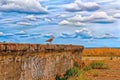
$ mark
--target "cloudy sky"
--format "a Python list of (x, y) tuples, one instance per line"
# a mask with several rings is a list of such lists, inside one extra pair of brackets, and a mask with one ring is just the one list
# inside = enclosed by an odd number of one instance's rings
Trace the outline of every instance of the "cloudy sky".
[(6, 41), (7, 42), (31, 43), (35, 43), (46, 44), (45, 40), (47, 40), (52, 35), (56, 36), (55, 37), (53, 44), (68, 44), (83, 45), (86, 47), (120, 47), (120, 0), (0, 0), (0, 42)]

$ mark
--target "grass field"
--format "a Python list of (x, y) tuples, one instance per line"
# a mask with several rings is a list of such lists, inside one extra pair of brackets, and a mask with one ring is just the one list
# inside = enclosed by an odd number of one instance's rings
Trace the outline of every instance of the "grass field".
[(82, 63), (83, 61), (85, 65), (82, 69), (83, 71), (80, 76), (76, 77), (72, 77), (68, 80), (120, 80), (120, 49), (116, 48), (108, 48), (104, 47), (106, 48), (90, 48), (84, 49), (83, 53), (82, 54)]
[(84, 77), (86, 77), (90, 79), (91, 80), (120, 80), (120, 59), (117, 59), (113, 60), (83, 60), (87, 66), (89, 64), (97, 61), (101, 61), (105, 63), (108, 67), (108, 69), (95, 69), (89, 70), (84, 73)]
[(85, 48), (83, 51), (82, 56), (104, 56), (102, 57), (109, 56), (109, 57), (116, 56), (120, 56), (120, 49), (118, 48), (110, 48), (104, 47), (102, 48)]

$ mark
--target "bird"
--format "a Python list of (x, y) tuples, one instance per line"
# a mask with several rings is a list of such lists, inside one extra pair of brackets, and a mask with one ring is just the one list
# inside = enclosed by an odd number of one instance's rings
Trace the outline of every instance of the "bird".
[(55, 37), (53, 35), (47, 40), (45, 41), (51, 43), (54, 39)]

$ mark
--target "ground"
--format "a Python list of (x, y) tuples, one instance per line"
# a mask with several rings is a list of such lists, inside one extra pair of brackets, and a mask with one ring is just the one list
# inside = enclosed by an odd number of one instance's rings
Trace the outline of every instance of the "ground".
[(97, 69), (86, 71), (84, 74), (85, 77), (91, 80), (120, 80), (120, 57), (116, 57), (110, 58), (112, 57), (105, 57), (107, 58), (103, 57), (84, 57), (82, 58), (86, 65), (87, 65), (92, 62), (99, 61), (103, 61), (107, 66), (108, 64), (109, 69)]

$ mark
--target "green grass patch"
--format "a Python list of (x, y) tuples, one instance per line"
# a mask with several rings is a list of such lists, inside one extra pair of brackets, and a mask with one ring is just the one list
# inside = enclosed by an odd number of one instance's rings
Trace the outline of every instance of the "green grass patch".
[(84, 67), (83, 70), (86, 71), (93, 69), (109, 69), (109, 67), (103, 62), (94, 62)]
[(90, 64), (91, 68), (94, 69), (108, 69), (108, 68), (107, 64), (106, 66), (104, 62), (94, 62)]
[(74, 68), (70, 68), (70, 69), (65, 72), (67, 73), (65, 73), (63, 78), (60, 78), (57, 74), (56, 79), (57, 80), (67, 80), (71, 77), (77, 77), (83, 73), (83, 71), (77, 67), (72, 67)]

